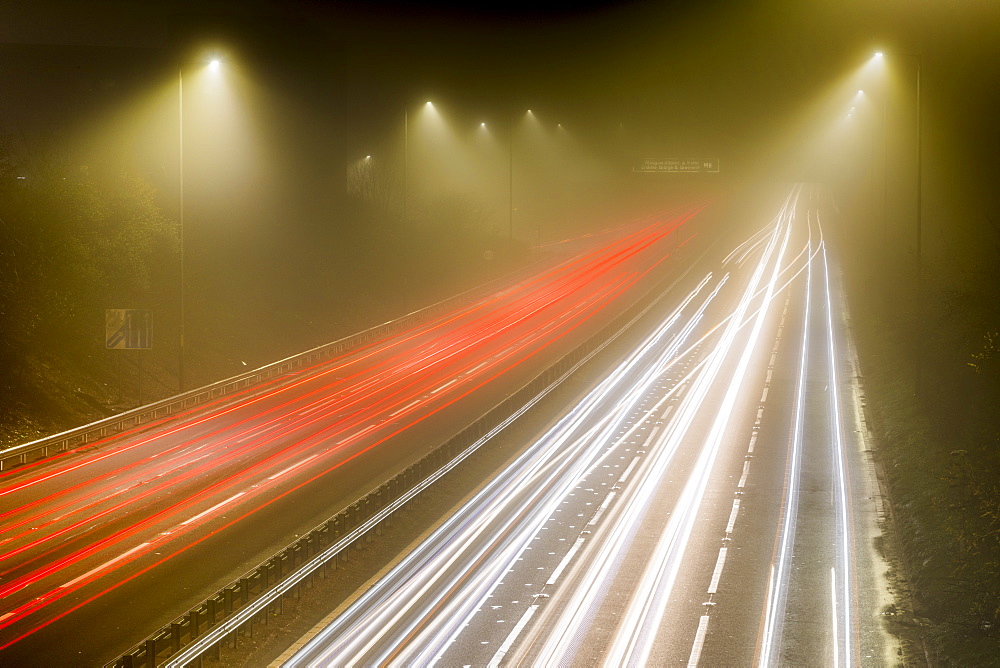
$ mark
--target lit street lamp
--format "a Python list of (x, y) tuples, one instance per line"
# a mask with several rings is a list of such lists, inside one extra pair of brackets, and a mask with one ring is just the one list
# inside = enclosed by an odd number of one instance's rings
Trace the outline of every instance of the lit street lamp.
[(408, 109), (405, 103), (403, 108), (404, 114), (402, 164), (402, 227), (405, 229), (407, 225), (407, 167), (408, 123)]
[[(907, 55), (916, 59), (916, 114), (917, 126), (916, 187), (916, 259), (915, 304), (921, 304), (922, 282), (922, 58), (919, 54), (898, 54)], [(922, 339), (922, 319), (918, 317), (918, 326), (921, 330), (918, 340), (918, 346), (916, 364), (916, 392), (919, 396), (922, 392), (922, 357), (921, 353)], [(875, 52), (874, 58), (881, 60), (886, 56), (881, 52)]]
[[(403, 118), (404, 122), (403, 127), (402, 166), (402, 221), (403, 227), (406, 227), (408, 221), (407, 212), (407, 200), (408, 172), (407, 168), (408, 156), (408, 106), (404, 103), (403, 110)], [(433, 108), (433, 103), (428, 100), (423, 107), (428, 107)]]
[(509, 216), (509, 235), (508, 242), (512, 244), (513, 232), (513, 151), (514, 135), (513, 131), (514, 125), (513, 113), (510, 117), (509, 128), (508, 174)]
[[(179, 128), (178, 135), (179, 157), (178, 161), (179, 177), (179, 232), (180, 254), (180, 290), (179, 345), (178, 368), (178, 382), (180, 391), (185, 390), (185, 339), (186, 305), (184, 226), (184, 114), (183, 91), (183, 66), (178, 71), (178, 110)], [(208, 66), (213, 72), (217, 72), (221, 66), (220, 59), (212, 59)]]
[[(509, 242), (513, 241), (513, 156), (514, 134), (514, 113), (512, 112), (509, 118), (508, 169), (508, 190), (509, 218)], [(529, 116), (533, 116), (532, 110), (528, 109), (525, 113)]]
[(179, 231), (180, 253), (180, 306), (179, 329), (178, 376), (179, 391), (183, 393), (185, 386), (185, 264), (184, 239), (184, 179), (183, 168), (184, 164), (183, 97), (183, 68), (178, 68), (178, 106), (179, 128), (178, 138), (179, 142)]

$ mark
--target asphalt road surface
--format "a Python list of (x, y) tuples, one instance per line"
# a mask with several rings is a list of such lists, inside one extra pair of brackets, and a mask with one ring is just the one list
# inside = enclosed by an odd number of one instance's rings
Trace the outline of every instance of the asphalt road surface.
[(369, 665), (886, 665), (893, 650), (878, 620), (885, 589), (873, 544), (877, 509), (859, 403), (860, 394), (843, 299), (823, 234), (819, 192), (797, 185), (772, 221), (726, 255), (707, 260), (704, 277), (690, 292), (663, 300), (633, 349), (551, 427), (383, 577), (328, 623), (314, 629), (280, 660), (284, 666)]
[(700, 205), (625, 226), (575, 245), (587, 251), (554, 263), (506, 290), (283, 379), (96, 444), (0, 474), (0, 665), (97, 665), (111, 659), (417, 459), (583, 339), (663, 275), (672, 251), (695, 236)]

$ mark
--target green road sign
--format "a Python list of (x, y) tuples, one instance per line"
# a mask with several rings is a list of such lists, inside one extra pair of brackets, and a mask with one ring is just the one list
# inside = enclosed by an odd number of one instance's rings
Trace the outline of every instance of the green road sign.
[(641, 159), (634, 162), (633, 167), (633, 172), (644, 173), (719, 173), (719, 161), (715, 159)]

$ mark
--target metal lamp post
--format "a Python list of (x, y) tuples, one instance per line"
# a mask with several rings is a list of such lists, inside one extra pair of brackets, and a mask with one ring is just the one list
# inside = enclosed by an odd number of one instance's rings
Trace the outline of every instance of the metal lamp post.
[(508, 241), (512, 244), (513, 232), (513, 157), (514, 129), (514, 118), (512, 113), (509, 120), (509, 135), (508, 168), (509, 222), (509, 236)]
[[(184, 231), (185, 227), (184, 212), (184, 115), (183, 92), (183, 66), (178, 71), (178, 139), (179, 209), (180, 275), (179, 291), (180, 295), (179, 336), (178, 377), (179, 390), (183, 391), (186, 387), (185, 376), (185, 348), (186, 302), (185, 257)], [(219, 69), (220, 63), (219, 59), (214, 59), (209, 62), (209, 66), (213, 71)]]
[(405, 103), (403, 108), (404, 114), (402, 164), (402, 222), (404, 229), (407, 224), (407, 162), (408, 140), (408, 109)]
[(183, 68), (178, 68), (178, 106), (179, 128), (178, 138), (179, 152), (179, 230), (180, 252), (180, 283), (179, 287), (180, 299), (178, 376), (179, 391), (183, 392), (185, 387), (185, 259), (184, 232), (184, 168), (183, 91)]
[[(913, 57), (916, 61), (916, 119), (917, 123), (916, 190), (916, 273), (914, 301), (916, 308), (920, 309), (923, 280), (922, 253), (922, 128), (922, 56), (918, 54), (896, 54)], [(915, 375), (915, 388), (918, 396), (922, 395), (923, 375), (923, 367), (922, 352), (924, 327), (922, 318), (918, 317), (918, 334)], [(878, 52), (875, 56), (881, 58), (882, 54)], [(886, 110), (885, 115), (886, 122), (888, 118)]]

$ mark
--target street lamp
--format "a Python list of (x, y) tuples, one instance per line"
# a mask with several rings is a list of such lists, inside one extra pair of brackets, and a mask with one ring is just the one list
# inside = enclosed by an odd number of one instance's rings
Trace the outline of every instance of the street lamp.
[[(916, 201), (917, 205), (916, 216), (916, 250), (917, 272), (916, 280), (917, 304), (921, 304), (922, 284), (922, 101), (921, 97), (922, 79), (922, 63), (919, 54), (917, 58), (916, 77), (917, 135), (917, 167)], [(916, 365), (916, 393), (919, 398), (922, 394), (922, 357), (923, 331), (918, 334), (918, 345)], [(918, 316), (918, 328), (923, 330), (922, 320)]]
[(512, 113), (509, 120), (509, 134), (508, 169), (509, 221), (509, 234), (508, 242), (512, 244), (513, 232), (513, 151), (514, 135), (513, 131), (514, 125), (514, 118)]
[[(915, 302), (920, 305), (922, 288), (922, 59), (920, 54), (899, 54), (916, 58), (916, 113), (917, 127), (916, 188), (916, 265)], [(918, 336), (918, 347), (916, 365), (916, 391), (919, 397), (922, 389), (922, 356), (920, 350), (922, 336)], [(881, 52), (876, 52), (874, 57), (881, 60), (885, 55)]]
[(179, 231), (180, 253), (180, 306), (179, 329), (178, 373), (179, 392), (183, 392), (185, 385), (185, 265), (184, 238), (184, 141), (183, 118), (183, 68), (178, 68), (178, 107), (179, 129), (178, 135), (179, 155), (178, 163), (179, 173)]
[[(405, 103), (403, 106), (403, 118), (404, 122), (403, 127), (404, 131), (403, 135), (402, 160), (402, 221), (403, 227), (406, 227), (408, 221), (407, 212), (407, 173), (408, 151), (408, 107)], [(433, 108), (433, 103), (428, 100), (423, 107), (427, 108)]]
[(402, 227), (405, 229), (407, 225), (407, 160), (408, 128), (408, 109), (405, 103), (403, 108), (404, 114), (402, 164)]
[[(178, 133), (179, 219), (180, 265), (180, 284), (179, 288), (180, 296), (178, 375), (179, 390), (183, 392), (185, 385), (185, 341), (186, 307), (185, 258), (184, 231), (184, 136), (183, 67), (178, 67)], [(210, 61), (208, 65), (209, 69), (214, 72), (220, 71), (221, 63), (219, 59), (215, 58)]]
[[(514, 134), (514, 113), (512, 112), (509, 118), (508, 157), (508, 182), (509, 226), (508, 240), (512, 244), (513, 236), (513, 156)], [(527, 109), (525, 113), (530, 116), (534, 116), (531, 109)]]

